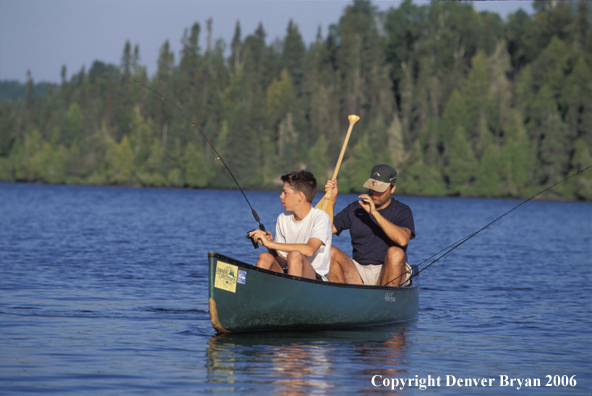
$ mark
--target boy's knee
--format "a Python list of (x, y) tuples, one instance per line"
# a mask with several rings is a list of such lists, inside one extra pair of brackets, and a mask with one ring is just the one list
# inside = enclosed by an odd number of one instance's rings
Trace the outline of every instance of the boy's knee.
[(269, 253), (267, 252), (263, 252), (259, 254), (258, 259), (259, 260), (263, 260), (268, 259), (273, 256)]
[(267, 252), (263, 252), (265, 253), (260, 253), (256, 264), (258, 267), (264, 266), (268, 267), (272, 263), (274, 259), (273, 255)]
[(288, 261), (297, 260), (301, 260), (305, 257), (301, 252), (297, 251), (292, 251), (288, 253), (287, 258)]
[(339, 253), (341, 251), (334, 246), (331, 246), (331, 249), (329, 253), (330, 255), (331, 261), (335, 260), (335, 258)]

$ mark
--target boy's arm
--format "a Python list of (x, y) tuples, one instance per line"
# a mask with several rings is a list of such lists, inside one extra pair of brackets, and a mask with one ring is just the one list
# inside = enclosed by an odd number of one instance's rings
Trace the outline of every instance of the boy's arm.
[[(249, 234), (249, 236), (267, 248), (270, 253), (277, 255), (277, 251), (289, 252), (294, 251), (298, 251), (308, 257), (312, 257), (324, 242), (320, 239), (315, 237), (311, 237), (306, 244), (300, 243), (285, 243), (275, 242), (271, 233), (259, 230), (255, 230)], [(330, 226), (330, 220), (327, 215), (328, 226)]]
[(298, 251), (308, 257), (312, 257), (322, 244), (321, 240), (313, 237), (305, 244), (301, 244), (279, 243), (266, 239), (259, 242), (269, 250), (278, 250), (288, 252), (294, 251)]

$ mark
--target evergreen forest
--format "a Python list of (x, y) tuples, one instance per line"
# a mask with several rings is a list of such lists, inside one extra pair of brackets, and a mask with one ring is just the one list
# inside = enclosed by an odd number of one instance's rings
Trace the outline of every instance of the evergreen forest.
[[(362, 117), (354, 127), (338, 178), (340, 192), (361, 191), (373, 164), (388, 163), (398, 170), (397, 194), (443, 196), (527, 197), (592, 164), (592, 8), (589, 2), (534, 1), (532, 15), (520, 10), (503, 18), (492, 12), (476, 12), (471, 2), (396, 3), (397, 7), (380, 13), (369, 0), (354, 0), (326, 33), (319, 28), (315, 42), (305, 45), (296, 22), (289, 22), (284, 37), (269, 41), (263, 25), (244, 35), (238, 21), (230, 44), (212, 37), (212, 19), (203, 26), (197, 23), (179, 33), (183, 44), (180, 53), (172, 53), (169, 41), (162, 44), (155, 74), (148, 76), (137, 44), (124, 42), (120, 65), (97, 62), (71, 75), (63, 66), (60, 84), (35, 83), (30, 76), (26, 84), (4, 81), (0, 87), (0, 181), (200, 188), (235, 188), (208, 141), (213, 145), (244, 189), (278, 189), (280, 175), (296, 169), (309, 169), (317, 176), (320, 190), (333, 172), (348, 126), (349, 113)], [(555, 198), (592, 200), (592, 169), (553, 189)], [(165, 96), (178, 110), (138, 84), (136, 80)], [(205, 49), (199, 46), (201, 34), (207, 38)]]

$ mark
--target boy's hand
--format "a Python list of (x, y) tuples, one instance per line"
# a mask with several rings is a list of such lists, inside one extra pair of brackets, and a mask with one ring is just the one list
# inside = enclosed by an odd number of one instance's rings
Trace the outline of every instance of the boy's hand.
[(255, 230), (249, 234), (249, 237), (261, 244), (265, 247), (267, 247), (269, 243), (269, 242), (273, 242), (273, 237), (271, 233), (272, 232), (267, 231), (267, 232), (260, 230)]

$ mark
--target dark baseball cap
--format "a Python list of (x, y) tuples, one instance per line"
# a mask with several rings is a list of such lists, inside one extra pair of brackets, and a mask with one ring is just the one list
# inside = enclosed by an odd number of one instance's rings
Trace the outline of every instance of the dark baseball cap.
[(395, 184), (397, 176), (396, 170), (390, 166), (385, 164), (378, 164), (380, 165), (375, 165), (372, 169), (370, 177), (364, 184), (363, 187), (376, 191), (381, 192), (381, 193), (387, 191), (391, 185), (391, 184)]

